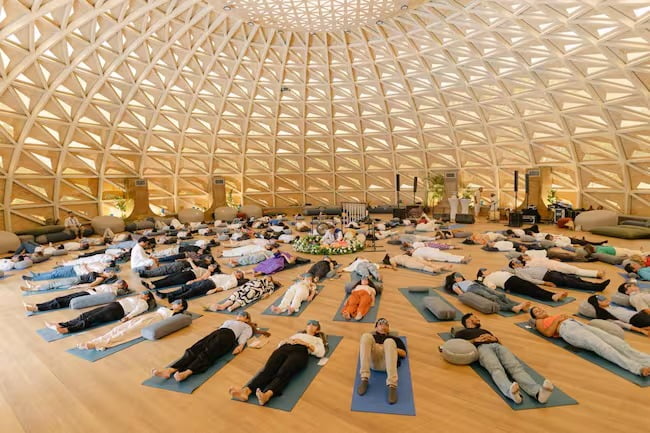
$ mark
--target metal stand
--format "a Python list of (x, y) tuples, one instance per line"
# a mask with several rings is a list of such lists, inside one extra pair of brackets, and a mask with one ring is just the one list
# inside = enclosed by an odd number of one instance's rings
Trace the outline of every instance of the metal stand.
[[(367, 232), (371, 238), (370, 244), (370, 248), (372, 248), (372, 252), (385, 252), (385, 250), (379, 249), (377, 249), (375, 234), (375, 225), (373, 220), (369, 218), (366, 221), (368, 228)], [(367, 244), (368, 240), (366, 240)]]

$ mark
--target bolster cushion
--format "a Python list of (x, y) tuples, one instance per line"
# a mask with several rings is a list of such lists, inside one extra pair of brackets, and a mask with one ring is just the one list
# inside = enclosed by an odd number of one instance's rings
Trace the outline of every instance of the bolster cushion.
[(70, 309), (80, 309), (93, 306), (105, 304), (115, 301), (115, 295), (111, 293), (99, 293), (97, 294), (91, 295), (74, 298), (70, 301)]
[(596, 312), (593, 306), (586, 301), (583, 301), (579, 306), (578, 312), (582, 315), (589, 318), (596, 318)]
[(589, 326), (597, 328), (621, 339), (624, 339), (624, 331), (622, 328), (615, 324), (606, 320), (596, 319), (592, 319), (588, 324)]
[(479, 356), (477, 348), (473, 344), (466, 340), (453, 338), (447, 341), (439, 347), (442, 356), (447, 362), (458, 365), (468, 365), (478, 360)]
[(14, 265), (14, 269), (19, 270), (23, 270), (28, 268), (32, 266), (33, 264), (32, 260), (28, 258), (26, 258), (23, 260), (15, 263)]
[(454, 308), (453, 308), (442, 299), (436, 296), (427, 296), (429, 297), (424, 297), (423, 302), (424, 306), (440, 320), (454, 320), (456, 312)]
[(459, 301), (485, 314), (490, 314), (498, 312), (501, 309), (497, 303), (471, 292), (467, 292), (462, 294), (458, 296)]
[(190, 325), (193, 319), (187, 314), (177, 314), (175, 315), (146, 327), (141, 330), (141, 336), (148, 340), (154, 340), (162, 338), (174, 332)]
[(611, 302), (621, 306), (630, 307), (631, 305), (629, 301), (629, 296), (625, 294), (619, 293), (621, 292), (617, 292), (611, 295)]

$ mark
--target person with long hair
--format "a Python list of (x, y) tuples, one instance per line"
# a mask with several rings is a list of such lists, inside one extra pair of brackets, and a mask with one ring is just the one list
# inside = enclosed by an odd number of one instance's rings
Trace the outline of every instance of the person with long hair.
[(78, 332), (97, 325), (115, 320), (119, 320), (125, 322), (147, 311), (152, 311), (156, 306), (156, 302), (153, 296), (148, 290), (136, 296), (126, 297), (86, 312), (71, 320), (63, 322), (54, 323), (46, 322), (45, 325), (60, 334), (65, 334), (73, 332)]
[(230, 397), (240, 401), (247, 401), (254, 391), (260, 405), (264, 405), (272, 398), (281, 394), (284, 389), (295, 375), (306, 368), (310, 355), (321, 358), (326, 354), (328, 345), (325, 334), (321, 332), (321, 327), (319, 322), (315, 320), (309, 320), (305, 329), (280, 342), (277, 349), (271, 354), (264, 367), (248, 384), (242, 387), (230, 386), (229, 391)]
[(611, 305), (610, 301), (602, 295), (592, 295), (586, 301), (593, 307), (596, 314), (596, 318), (599, 319), (611, 321), (624, 329), (637, 332), (650, 337), (650, 316), (647, 312), (643, 311), (638, 312), (621, 306)]
[(531, 305), (530, 301), (519, 303), (508, 298), (505, 294), (497, 292), (487, 287), (480, 282), (467, 280), (458, 272), (447, 274), (445, 280), (444, 287), (445, 291), (451, 294), (458, 295), (465, 293), (473, 293), (496, 303), (499, 305), (500, 311), (511, 311), (517, 313), (521, 311), (528, 311)]
[(636, 350), (623, 340), (598, 328), (584, 324), (564, 314), (551, 316), (542, 307), (533, 307), (530, 312), (531, 317), (535, 320), (535, 328), (543, 335), (547, 337), (560, 338), (573, 346), (590, 351), (632, 373), (644, 377), (650, 376), (650, 355)]
[(499, 288), (507, 292), (525, 295), (539, 300), (559, 302), (568, 296), (568, 291), (556, 292), (546, 290), (529, 281), (523, 279), (507, 271), (501, 271), (489, 272), (485, 269), (478, 270), (477, 278), (480, 282), (482, 280), (485, 286), (492, 289)]
[(268, 276), (266, 277), (254, 279), (247, 282), (237, 289), (225, 300), (220, 303), (218, 302), (205, 308), (210, 311), (219, 311), (227, 309), (232, 312), (238, 308), (245, 306), (256, 301), (267, 297), (282, 285), (278, 282), (274, 281), (272, 277)]
[(170, 302), (179, 299), (187, 299), (199, 296), (208, 295), (219, 292), (232, 289), (249, 281), (250, 280), (243, 278), (245, 274), (241, 271), (236, 271), (230, 274), (221, 274), (208, 270), (207, 278), (200, 278), (182, 285), (179, 289), (170, 292), (164, 293), (154, 289), (155, 295)]

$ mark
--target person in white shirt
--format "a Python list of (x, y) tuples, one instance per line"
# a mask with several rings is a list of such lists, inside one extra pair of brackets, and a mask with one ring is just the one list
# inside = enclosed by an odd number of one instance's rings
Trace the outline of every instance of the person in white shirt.
[(184, 300), (178, 300), (171, 304), (170, 308), (162, 307), (158, 308), (155, 312), (144, 314), (136, 318), (120, 324), (114, 327), (106, 333), (100, 336), (83, 343), (78, 344), (77, 348), (85, 350), (93, 350), (102, 351), (136, 339), (140, 337), (142, 329), (173, 316), (185, 312), (187, 308), (187, 302)]
[(528, 253), (521, 256), (519, 260), (526, 266), (543, 266), (555, 271), (569, 274), (573, 274), (581, 277), (596, 278), (603, 278), (605, 272), (601, 271), (583, 269), (569, 264), (546, 258), (536, 258), (530, 257)]
[(229, 352), (236, 356), (246, 348), (246, 342), (256, 333), (270, 335), (269, 333), (257, 330), (255, 324), (252, 323), (248, 312), (242, 311), (235, 316), (235, 320), (227, 320), (217, 329), (188, 348), (180, 359), (166, 368), (152, 369), (152, 375), (168, 379), (173, 375), (175, 380), (180, 382), (195, 374), (201, 374), (207, 370), (220, 358)]
[(232, 289), (247, 282), (242, 271), (235, 271), (231, 274), (225, 274), (215, 273), (216, 265), (210, 265), (207, 272), (200, 278), (182, 285), (179, 289), (166, 293), (155, 290), (155, 295), (172, 302), (177, 299), (187, 299), (200, 296), (209, 295), (215, 293)]
[(630, 304), (638, 313), (635, 320), (629, 322), (640, 328), (645, 328), (650, 327), (650, 292), (646, 291), (641, 291), (636, 282), (628, 281), (621, 284), (618, 288), (619, 293), (628, 295)]
[(455, 263), (469, 263), (471, 257), (460, 256), (444, 252), (437, 248), (425, 247), (421, 247), (412, 251), (412, 256), (430, 261), (437, 261)]
[(225, 249), (222, 251), (217, 251), (215, 254), (216, 257), (236, 257), (250, 255), (267, 250), (273, 249), (276, 244), (274, 240), (259, 239), (257, 238), (236, 243), (234, 248), (229, 249)]
[(76, 216), (74, 216), (72, 212), (68, 212), (68, 216), (65, 220), (64, 225), (65, 225), (65, 229), (72, 232), (75, 236), (77, 239), (80, 235), (82, 226), (81, 225), (81, 224)]
[(108, 322), (119, 320), (125, 322), (136, 316), (156, 307), (156, 303), (154, 297), (148, 290), (139, 295), (123, 298), (100, 307), (83, 313), (77, 317), (69, 321), (54, 323), (46, 322), (45, 326), (61, 334), (65, 334), (73, 332), (77, 332)]
[(49, 301), (43, 303), (33, 304), (24, 303), (25, 310), (29, 312), (35, 312), (66, 308), (69, 307), (71, 300), (78, 297), (86, 296), (103, 293), (110, 293), (116, 296), (121, 296), (130, 293), (127, 282), (123, 280), (119, 280), (112, 284), (102, 284), (94, 287), (90, 287), (85, 290), (78, 292), (74, 292), (63, 296), (57, 297)]
[(606, 297), (602, 295), (592, 295), (586, 301), (593, 307), (596, 314), (596, 319), (607, 320), (624, 329), (640, 333), (650, 337), (650, 315), (643, 311), (637, 311), (624, 307), (612, 305)]
[(149, 243), (149, 239), (143, 236), (138, 241), (136, 245), (132, 248), (131, 253), (130, 262), (131, 260), (131, 269), (136, 272), (143, 271), (157, 264), (157, 259), (150, 257), (145, 251), (145, 247), (147, 247)]
[(271, 309), (275, 314), (280, 314), (288, 311), (289, 315), (293, 314), (300, 309), (300, 307), (303, 301), (311, 302), (316, 295), (316, 284), (312, 281), (313, 277), (311, 274), (306, 274), (303, 279), (291, 285), (287, 290), (278, 306), (272, 306)]
[(386, 265), (391, 266), (393, 270), (397, 270), (398, 265), (399, 266), (414, 270), (420, 270), (428, 273), (435, 274), (452, 270), (452, 266), (447, 266), (435, 267), (431, 266), (430, 262), (418, 257), (412, 257), (409, 252), (391, 257), (388, 255), (385, 256), (383, 262)]
[(543, 289), (530, 281), (525, 280), (507, 271), (497, 271), (490, 273), (484, 269), (478, 271), (477, 280), (482, 281), (485, 286), (492, 289), (500, 288), (507, 292), (525, 295), (535, 299), (558, 302), (562, 300), (568, 296), (568, 292), (564, 291), (557, 293)]
[(293, 335), (288, 339), (280, 342), (277, 349), (271, 354), (264, 367), (245, 387), (230, 386), (229, 391), (232, 398), (241, 401), (247, 401), (254, 390), (260, 405), (264, 405), (273, 397), (280, 394), (295, 375), (304, 370), (308, 363), (310, 354), (320, 359), (326, 354), (327, 348), (326, 336), (321, 332), (320, 323), (316, 320), (309, 320), (305, 330)]
[(498, 251), (502, 252), (513, 251), (515, 250), (513, 242), (507, 241), (489, 241), (484, 248), (484, 249), (488, 250), (495, 249)]

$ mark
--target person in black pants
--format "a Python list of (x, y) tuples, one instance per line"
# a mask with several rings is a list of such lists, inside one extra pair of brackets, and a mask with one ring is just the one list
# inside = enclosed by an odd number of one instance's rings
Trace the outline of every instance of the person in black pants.
[(281, 343), (277, 349), (271, 354), (264, 367), (246, 386), (242, 387), (231, 386), (228, 391), (233, 399), (246, 402), (254, 390), (260, 405), (264, 405), (274, 396), (280, 395), (293, 377), (307, 366), (310, 354), (320, 358), (326, 354), (326, 344), (325, 335), (320, 332), (320, 323), (315, 320), (309, 320), (305, 330), (295, 334), (287, 340)]
[[(171, 303), (178, 299), (188, 299), (199, 296), (208, 295), (233, 288), (243, 284), (250, 280), (243, 278), (245, 274), (241, 271), (236, 271), (231, 274), (229, 279), (229, 274), (219, 274), (216, 271), (209, 274), (207, 278), (201, 278), (183, 285), (178, 289), (171, 292), (165, 293), (160, 292), (156, 289), (154, 290), (155, 296), (165, 299)], [(221, 281), (218, 283), (214, 280)]]
[(183, 381), (193, 374), (199, 374), (206, 371), (221, 357), (230, 351), (235, 355), (239, 354), (244, 348), (246, 343), (256, 332), (269, 336), (268, 332), (256, 330), (248, 312), (242, 311), (236, 315), (236, 320), (227, 320), (220, 327), (185, 350), (183, 356), (169, 367), (152, 370), (152, 375), (169, 379), (173, 374), (176, 381)]
[(184, 260), (179, 260), (150, 269), (145, 270), (140, 272), (139, 275), (141, 278), (145, 278), (160, 277), (181, 272), (182, 272), (190, 268), (190, 266), (188, 262)]
[(490, 288), (502, 288), (505, 292), (522, 294), (539, 300), (559, 302), (568, 296), (568, 292), (565, 291), (557, 293), (543, 289), (535, 284), (518, 277), (507, 271), (498, 271), (489, 273), (484, 269), (479, 269), (477, 276), (477, 280), (482, 281), (484, 285)]
[(168, 275), (164, 278), (152, 282), (140, 281), (144, 286), (151, 290), (155, 290), (167, 287), (183, 284), (206, 279), (218, 271), (218, 266), (214, 264), (207, 267), (207, 269), (204, 269), (195, 265), (190, 258), (187, 263), (192, 269), (185, 269), (182, 271)]
[(140, 314), (155, 308), (156, 304), (154, 297), (148, 290), (137, 296), (127, 297), (83, 313), (70, 321), (55, 323), (46, 322), (45, 326), (61, 334), (66, 334), (72, 332), (77, 332), (104, 323), (117, 320), (124, 322)]
[(92, 295), (100, 293), (112, 293), (117, 296), (125, 295), (129, 293), (128, 284), (123, 280), (119, 280), (112, 284), (104, 284), (95, 288), (91, 287), (86, 290), (79, 292), (75, 292), (62, 296), (57, 297), (47, 302), (35, 304), (30, 304), (24, 303), (25, 309), (30, 312), (35, 312), (66, 308), (69, 307), (71, 300), (75, 298)]
[(513, 271), (516, 276), (529, 282), (538, 285), (542, 285), (552, 287), (562, 287), (581, 290), (592, 291), (603, 291), (611, 281), (609, 279), (599, 283), (592, 282), (584, 280), (574, 275), (551, 270), (542, 266), (531, 266), (525, 267), (523, 263), (516, 259), (509, 261), (509, 266)]
[(324, 256), (323, 259), (313, 264), (307, 273), (311, 274), (313, 277), (312, 282), (317, 283), (324, 278), (337, 266), (337, 262), (332, 260), (327, 256)]

